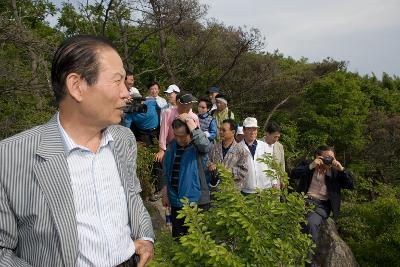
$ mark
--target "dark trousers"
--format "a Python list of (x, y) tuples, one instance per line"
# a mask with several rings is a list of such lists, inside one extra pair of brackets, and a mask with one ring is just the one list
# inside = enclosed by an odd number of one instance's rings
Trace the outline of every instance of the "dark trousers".
[[(174, 238), (178, 238), (188, 233), (188, 227), (186, 226), (184, 226), (184, 222), (185, 218), (181, 218), (179, 219), (177, 218), (178, 212), (179, 211), (183, 208), (180, 207), (171, 207), (171, 211), (172, 231), (172, 235)], [(210, 206), (210, 204), (206, 204), (202, 205), (198, 205), (198, 208), (202, 209), (204, 211), (208, 210)]]
[(158, 128), (144, 130), (137, 128), (135, 124), (133, 123), (132, 123), (130, 128), (134, 134), (136, 139), (138, 142), (142, 142), (148, 146), (153, 145), (154, 145), (153, 139), (158, 139)]
[(140, 258), (137, 254), (134, 254), (131, 258), (124, 262), (116, 266), (117, 267), (136, 267), (138, 262), (139, 262)]
[(306, 205), (314, 204), (315, 206), (314, 210), (307, 214), (307, 220), (306, 231), (311, 234), (313, 242), (317, 245), (319, 234), (319, 229), (322, 222), (324, 220), (328, 218), (331, 210), (330, 200), (324, 201), (312, 198), (308, 198), (306, 201)]

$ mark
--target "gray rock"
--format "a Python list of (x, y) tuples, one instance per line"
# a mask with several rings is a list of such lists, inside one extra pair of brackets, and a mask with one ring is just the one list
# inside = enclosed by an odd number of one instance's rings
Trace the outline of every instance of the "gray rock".
[(313, 264), (317, 266), (326, 267), (359, 267), (352, 252), (346, 243), (342, 240), (337, 231), (335, 223), (330, 217), (327, 220), (323, 222), (321, 226), (318, 244), (316, 254), (314, 257)]

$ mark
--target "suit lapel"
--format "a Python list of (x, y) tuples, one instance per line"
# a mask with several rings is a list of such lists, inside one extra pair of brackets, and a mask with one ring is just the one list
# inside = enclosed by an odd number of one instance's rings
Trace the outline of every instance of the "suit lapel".
[(78, 247), (76, 217), (72, 191), (68, 167), (64, 152), (64, 148), (55, 115), (43, 129), (41, 142), (38, 148), (37, 155), (44, 159), (44, 160), (34, 166), (34, 173), (49, 205), (50, 209), (58, 235), (62, 252), (63, 261), (65, 266), (74, 266), (77, 255)]
[[(128, 165), (133, 163), (133, 159), (129, 160), (129, 157), (126, 151), (126, 144), (124, 144), (125, 141), (120, 137), (114, 127), (112, 126), (108, 128), (114, 140), (114, 143), (112, 147), (114, 157), (121, 181), (121, 183), (124, 189), (125, 195), (127, 200), (128, 212), (128, 217), (131, 226), (131, 214), (130, 199), (132, 194), (129, 188), (134, 188), (133, 182), (134, 172), (133, 174), (134, 169), (133, 166), (129, 167)], [(128, 146), (132, 146), (133, 150), (133, 143)]]

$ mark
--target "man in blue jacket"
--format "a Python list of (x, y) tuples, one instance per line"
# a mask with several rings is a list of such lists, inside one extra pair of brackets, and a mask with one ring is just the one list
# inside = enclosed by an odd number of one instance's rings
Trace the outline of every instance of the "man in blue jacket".
[(153, 145), (153, 138), (158, 139), (157, 129), (159, 125), (159, 119), (158, 112), (161, 110), (156, 101), (157, 98), (149, 97), (143, 102), (147, 107), (147, 112), (135, 112), (132, 116), (132, 123), (131, 128), (137, 140), (146, 144), (147, 145)]
[(187, 113), (182, 113), (178, 118), (173, 121), (172, 126), (175, 137), (169, 144), (164, 159), (164, 172), (163, 177), (164, 183), (162, 201), (165, 207), (171, 206), (172, 228), (172, 237), (178, 237), (187, 233), (187, 227), (184, 226), (184, 219), (177, 219), (178, 211), (182, 209), (183, 204), (179, 201), (186, 196), (190, 202), (194, 202), (198, 204), (199, 208), (205, 210), (209, 208), (210, 199), (208, 187), (208, 183), (205, 176), (207, 154), (210, 148), (210, 143), (207, 137), (196, 124), (193, 118)]

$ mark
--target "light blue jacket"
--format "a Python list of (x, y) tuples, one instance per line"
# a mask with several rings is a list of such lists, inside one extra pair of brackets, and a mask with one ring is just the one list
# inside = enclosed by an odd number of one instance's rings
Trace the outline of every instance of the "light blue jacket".
[(171, 186), (172, 171), (175, 158), (177, 145), (175, 139), (170, 142), (167, 148), (164, 160), (164, 166), (163, 182), (167, 185), (168, 191), (168, 198), (172, 207), (182, 207), (182, 203), (179, 201), (184, 197), (188, 197), (189, 201), (197, 203), (201, 195), (200, 174), (197, 162), (197, 152), (201, 156), (202, 166), (205, 174), (206, 170), (207, 153), (210, 149), (210, 143), (207, 137), (200, 129), (197, 128), (192, 131), (192, 141), (185, 149), (181, 157), (180, 166), (179, 177), (178, 194), (173, 190)]

